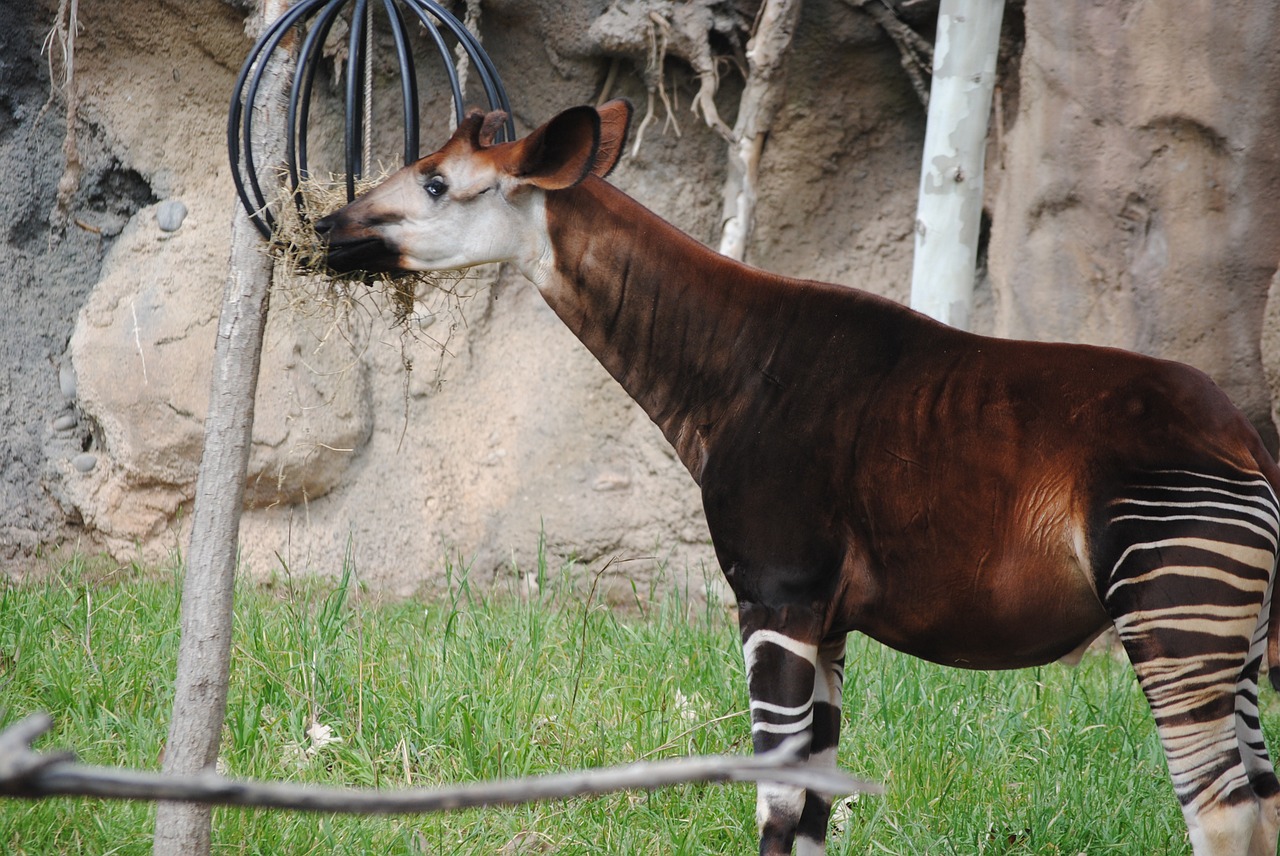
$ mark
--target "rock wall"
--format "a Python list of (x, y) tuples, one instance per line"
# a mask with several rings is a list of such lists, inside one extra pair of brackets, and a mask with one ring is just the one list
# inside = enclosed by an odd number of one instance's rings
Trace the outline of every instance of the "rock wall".
[(103, 259), (126, 224), (141, 207), (156, 201), (154, 188), (86, 107), (78, 146), (83, 169), (73, 203), (74, 217), (63, 235), (55, 236), (49, 227), (58, 182), (63, 170), (64, 107), (52, 98), (42, 43), (55, 17), (49, 9), (26, 3), (0, 3), (0, 164), (0, 247), (4, 250), (0, 272), (0, 362), (0, 527), (0, 563), (19, 562), (53, 541), (81, 536), (76, 509), (54, 501), (75, 457), (92, 454), (94, 439), (89, 427), (72, 406), (76, 386), (65, 352), (77, 311), (93, 289)]
[[(81, 0), (78, 57), (87, 181), (75, 211), (85, 225), (50, 243), (45, 222), (60, 167), (58, 108), (35, 118), (48, 93), (37, 48), (57, 5), (45, 0), (28, 8), (0, 7), (4, 71), (18, 83), (0, 106), (0, 153), (18, 166), (0, 177), (0, 217), (15, 264), (2, 278), (9, 373), (0, 408), (6, 426), (0, 547), (10, 560), (66, 538), (102, 545), (121, 558), (184, 550), (234, 201), (222, 136), (233, 78), (249, 48), (241, 7), (218, 1)], [(395, 328), (367, 297), (346, 314), (311, 304), (285, 287), (275, 293), (259, 395), (243, 554), (250, 568), (335, 571), (349, 548), (364, 581), (402, 593), (441, 583), (447, 562), (487, 581), (536, 568), (540, 546), (552, 561), (575, 555), (594, 572), (615, 556), (604, 581), (607, 598), (647, 597), (650, 586), (715, 584), (717, 578), (696, 490), (655, 429), (517, 274), (489, 269), (462, 284), (463, 297), (423, 295), (409, 329)], [(1280, 69), (1265, 43), (1275, 15), (1262, 0), (1168, 11), (1159, 4), (1108, 0), (1075, 15), (1046, 0), (1009, 4), (1000, 103), (988, 164), (989, 248), (977, 316), (980, 329), (1012, 335), (1110, 343), (1186, 360), (1214, 374), (1274, 441), (1263, 362), (1263, 306), (1276, 266), (1276, 109), (1268, 99)], [(893, 45), (872, 19), (842, 0), (807, 0), (789, 66), (786, 104), (764, 152), (758, 225), (747, 259), (770, 270), (852, 284), (901, 300), (909, 289), (914, 203), (925, 117)], [(700, 86), (696, 45), (663, 33), (648, 11), (675, 18), (668, 0), (485, 1), (480, 24), (486, 48), (504, 76), (521, 133), (568, 105), (595, 100), (606, 87), (645, 108), (653, 98), (655, 120), (610, 180), (702, 241), (717, 241), (725, 143), (688, 109)], [(696, 0), (680, 13), (711, 27), (707, 46), (726, 59), (737, 50), (726, 24), (753, 4)], [(718, 112), (731, 124), (742, 79), (728, 58), (719, 63)], [(424, 148), (447, 136), (446, 101), (424, 92)], [(323, 111), (314, 124), (317, 150), (335, 137), (338, 120)], [(918, 3), (902, 14), (928, 36), (934, 10)], [(395, 160), (398, 128), (379, 128), (378, 151)], [(189, 213), (175, 230), (160, 227), (178, 201)], [(648, 66), (648, 48), (666, 43), (666, 63)]]
[(1241, 1), (1212, 4), (1097, 2), (1084, 9), (1051, 3), (1029, 3), (1018, 106), (1009, 112), (994, 203), (990, 267), (997, 303), (997, 333), (1008, 336), (1111, 344), (1190, 363), (1208, 372), (1254, 420), (1274, 454), (1277, 442), (1259, 345), (1268, 287), (1280, 257), (1280, 106), (1269, 93), (1280, 80), (1280, 59), (1272, 41), (1280, 16), (1275, 4)]

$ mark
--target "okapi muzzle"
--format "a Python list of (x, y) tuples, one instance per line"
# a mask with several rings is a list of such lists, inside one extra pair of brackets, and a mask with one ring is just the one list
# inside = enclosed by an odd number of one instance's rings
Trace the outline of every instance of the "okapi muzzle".
[(365, 223), (360, 211), (360, 199), (315, 222), (314, 227), (316, 232), (324, 241), (326, 266), (331, 270), (341, 274), (357, 272), (381, 273), (402, 271), (400, 253), (375, 226)]
[(325, 256), (327, 268), (337, 273), (353, 273), (358, 272), (381, 273), (399, 272), (398, 255), (379, 238), (370, 238), (329, 244)]

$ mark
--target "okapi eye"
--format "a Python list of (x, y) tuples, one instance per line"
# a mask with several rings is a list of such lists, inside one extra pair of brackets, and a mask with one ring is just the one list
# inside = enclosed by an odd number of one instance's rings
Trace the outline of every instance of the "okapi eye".
[(438, 198), (444, 195), (447, 190), (447, 185), (443, 179), (437, 176), (433, 178), (426, 184), (425, 189), (428, 194), (434, 198)]

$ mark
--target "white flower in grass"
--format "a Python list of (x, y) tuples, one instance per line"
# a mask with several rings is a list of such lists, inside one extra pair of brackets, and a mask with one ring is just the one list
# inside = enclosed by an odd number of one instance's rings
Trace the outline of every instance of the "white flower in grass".
[(530, 740), (535, 745), (545, 745), (559, 742), (556, 734), (559, 724), (558, 718), (553, 715), (535, 717), (532, 721), (530, 729)]
[(703, 710), (706, 705), (696, 692), (691, 696), (686, 696), (678, 687), (675, 691), (675, 700), (673, 709), (677, 717), (689, 723), (695, 723), (703, 719)]
[(306, 733), (311, 742), (306, 751), (307, 755), (313, 757), (330, 744), (341, 743), (342, 739), (334, 735), (332, 728), (314, 720), (308, 728)]
[(837, 835), (843, 835), (853, 812), (853, 804), (858, 801), (860, 794), (856, 793), (838, 801), (833, 805), (831, 813), (831, 823), (833, 832)]

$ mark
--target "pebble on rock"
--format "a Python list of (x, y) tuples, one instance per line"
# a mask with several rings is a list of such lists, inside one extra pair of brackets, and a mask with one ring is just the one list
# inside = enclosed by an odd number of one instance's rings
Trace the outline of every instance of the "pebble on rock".
[(53, 423), (53, 429), (60, 431), (67, 430), (75, 427), (77, 423), (77, 419), (75, 415), (70, 413), (66, 413), (56, 418)]
[(167, 200), (159, 205), (156, 210), (157, 224), (162, 231), (173, 232), (180, 228), (188, 212), (186, 205), (178, 200)]
[(83, 453), (74, 457), (71, 462), (74, 469), (81, 473), (87, 473), (95, 468), (97, 461), (97, 456), (89, 453)]
[(76, 395), (77, 387), (76, 376), (73, 368), (69, 362), (63, 364), (59, 370), (59, 383), (60, 389), (64, 397), (68, 400), (74, 400)]

